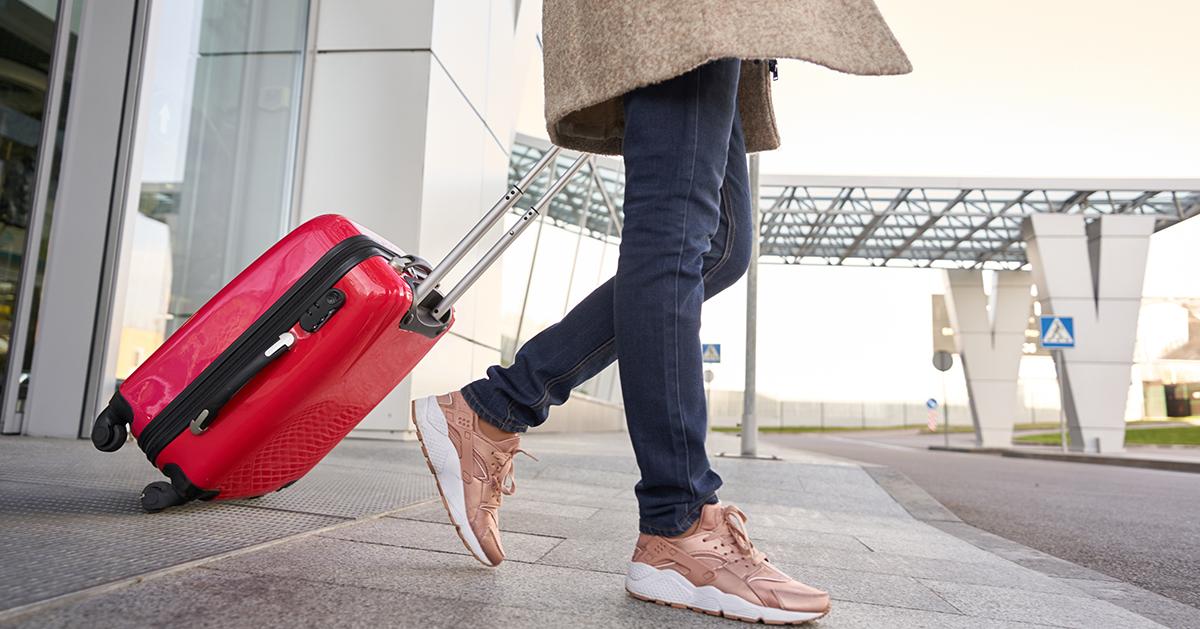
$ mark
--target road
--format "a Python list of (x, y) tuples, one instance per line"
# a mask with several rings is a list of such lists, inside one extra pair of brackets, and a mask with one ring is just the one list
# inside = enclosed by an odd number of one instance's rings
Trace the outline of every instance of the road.
[(1006, 458), (988, 455), (929, 451), (927, 445), (941, 438), (889, 431), (864, 433), (765, 435), (761, 437), (779, 444), (866, 463), (887, 465), (905, 474), (963, 520), (976, 527), (1196, 607), (1200, 604), (1200, 475), (1185, 473), (1075, 463)]

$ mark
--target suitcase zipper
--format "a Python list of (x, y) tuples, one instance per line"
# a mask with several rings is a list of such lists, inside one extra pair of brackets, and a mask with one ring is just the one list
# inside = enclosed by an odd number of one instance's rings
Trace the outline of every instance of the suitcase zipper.
[(396, 254), (366, 235), (351, 236), (336, 244), (279, 299), (228, 347), (145, 427), (137, 441), (151, 463), (155, 463), (160, 453), (202, 413), (216, 414), (217, 409), (207, 409), (212, 393), (219, 390), (226, 379), (236, 374), (295, 325), (312, 303), (323, 295), (348, 272), (360, 263), (374, 256), (393, 258)]

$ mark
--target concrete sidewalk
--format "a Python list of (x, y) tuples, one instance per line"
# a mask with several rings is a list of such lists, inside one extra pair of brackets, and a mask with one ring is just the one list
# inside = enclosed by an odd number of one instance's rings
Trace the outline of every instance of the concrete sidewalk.
[[(734, 622), (632, 600), (623, 593), (623, 574), (636, 534), (636, 507), (631, 490), (638, 477), (625, 434), (530, 436), (523, 445), (542, 459), (517, 463), (518, 494), (507, 499), (501, 516), (509, 560), (497, 569), (487, 569), (468, 557), (427, 484), (417, 487), (413, 471), (424, 466), (415, 444), (347, 442), (313, 473), (317, 479), (330, 468), (361, 480), (362, 487), (379, 487), (381, 481), (410, 483), (402, 506), (374, 515), (317, 516), (323, 505), (369, 495), (343, 482), (320, 481), (301, 503), (285, 503), (287, 491), (246, 504), (200, 504), (161, 514), (107, 513), (99, 525), (78, 514), (87, 501), (55, 511), (61, 543), (23, 549), (0, 546), (0, 566), (24, 562), (25, 578), (38, 582), (37, 563), (21, 559), (37, 552), (50, 564), (82, 537), (104, 536), (103, 527), (150, 530), (160, 544), (171, 543), (161, 527), (203, 518), (212, 525), (257, 531), (268, 519), (303, 514), (309, 519), (305, 532), (281, 531), (274, 542), (248, 538), (242, 549), (213, 545), (208, 557), (146, 564), (112, 581), (0, 614), (0, 626), (258, 626), (262, 627), (329, 626), (693, 626), (738, 627)], [(1162, 626), (1111, 601), (1152, 614), (1165, 599), (979, 532), (963, 524), (904, 479), (884, 468), (866, 468), (787, 450), (782, 461), (714, 459), (726, 483), (721, 497), (747, 511), (751, 536), (777, 566), (808, 582), (830, 590), (835, 600), (832, 614), (819, 627), (1151, 627)], [(121, 549), (110, 544), (72, 568), (84, 573), (104, 565), (104, 552), (120, 554)], [(121, 492), (134, 505), (143, 480), (120, 477)], [(710, 451), (736, 451), (732, 438), (713, 434)], [(27, 481), (6, 479), (11, 469), (0, 469), (0, 492)], [(65, 442), (22, 440), (53, 450)], [(78, 448), (78, 457), (104, 457)], [(151, 479), (143, 459), (142, 479)], [(1168, 615), (1158, 619), (1179, 627)]]

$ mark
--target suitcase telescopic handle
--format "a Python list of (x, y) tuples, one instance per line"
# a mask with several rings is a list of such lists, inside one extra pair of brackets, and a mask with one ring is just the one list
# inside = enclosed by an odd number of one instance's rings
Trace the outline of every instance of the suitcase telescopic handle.
[[(549, 205), (583, 166), (593, 160), (590, 154), (581, 154), (573, 162), (550, 186), (547, 190), (530, 208), (525, 211), (515, 225), (506, 231), (441, 299), (431, 308), (435, 319), (440, 320), (448, 313), (454, 304), (495, 262)], [(537, 175), (554, 162), (561, 151), (560, 147), (552, 147), (524, 177), (497, 203), (430, 273), (428, 277), (418, 287), (415, 302), (420, 305), (446, 274), (465, 257), (491, 227), (501, 220), (505, 213), (513, 208)]]

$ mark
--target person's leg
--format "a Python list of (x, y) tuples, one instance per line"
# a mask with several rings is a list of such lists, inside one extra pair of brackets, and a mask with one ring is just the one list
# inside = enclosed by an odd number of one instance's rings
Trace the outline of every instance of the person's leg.
[(725, 178), (734, 121), (737, 115), (738, 60), (720, 60), (666, 82), (638, 89), (625, 96), (625, 220), (614, 290), (614, 326), (627, 424), (642, 477), (636, 487), (642, 533), (667, 536), (681, 534), (698, 518), (702, 505), (715, 501), (721, 478), (710, 468), (705, 449), (707, 425), (699, 332), (704, 295), (703, 258), (721, 221), (721, 184)]
[[(499, 535), (498, 512), (502, 495), (511, 491), (512, 458), (518, 449), (518, 439), (496, 429), (518, 432), (543, 422), (550, 406), (565, 401), (572, 389), (611, 363), (617, 355), (614, 314), (623, 262), (619, 262), (618, 277), (599, 287), (561, 321), (524, 344), (510, 368), (490, 367), (487, 377), (448, 395), (414, 400), (413, 420), (449, 515), (471, 553), (486, 565), (497, 565), (505, 558)], [(679, 254), (687, 250), (689, 275), (699, 278), (699, 298), (713, 295), (736, 282), (748, 265), (752, 234), (744, 146), (740, 127), (732, 120), (703, 135), (706, 152), (696, 163), (722, 177), (705, 177), (705, 184), (718, 191), (696, 196), (707, 206), (693, 214), (707, 214), (705, 221), (692, 222), (688, 247), (675, 249)], [(630, 427), (643, 476), (639, 489), (643, 530), (662, 530), (661, 521), (678, 522), (675, 512), (689, 512), (696, 493), (688, 477), (668, 478), (645, 464), (662, 447), (661, 432)], [(699, 415), (690, 417), (692, 450), (707, 471), (703, 447), (705, 414), (699, 372), (699, 338), (694, 339), (695, 379), (700, 388)], [(692, 103), (692, 119), (699, 125), (710, 126), (708, 108)], [(726, 144), (727, 157), (719, 161), (708, 149), (714, 137)], [(703, 491), (710, 497), (720, 480), (709, 471), (697, 478), (709, 484)], [(689, 84), (687, 74), (675, 87), (686, 95)], [(736, 94), (736, 65), (728, 95)], [(634, 221), (634, 238), (647, 221)], [(694, 316), (693, 336), (698, 335), (698, 310)], [(679, 185), (666, 173), (664, 185)], [(672, 499), (666, 487), (671, 483), (677, 486)], [(623, 241), (631, 237), (627, 221)], [(668, 136), (654, 141), (672, 142)], [(700, 469), (699, 463), (691, 462), (692, 469)], [(701, 69), (694, 73), (714, 74)]]
[[(486, 376), (463, 387), (462, 394), (473, 410), (491, 424), (509, 432), (521, 432), (546, 421), (551, 407), (565, 402), (573, 389), (602, 371), (617, 358), (613, 320), (614, 280), (610, 278), (569, 311), (561, 321), (545, 329), (524, 343), (509, 367), (492, 366), (487, 369)], [(749, 262), (752, 224), (744, 141), (739, 120), (735, 120), (728, 144), (728, 157), (724, 180), (720, 192), (720, 211), (719, 224), (703, 257), (704, 299), (710, 298), (736, 282), (744, 273)]]

